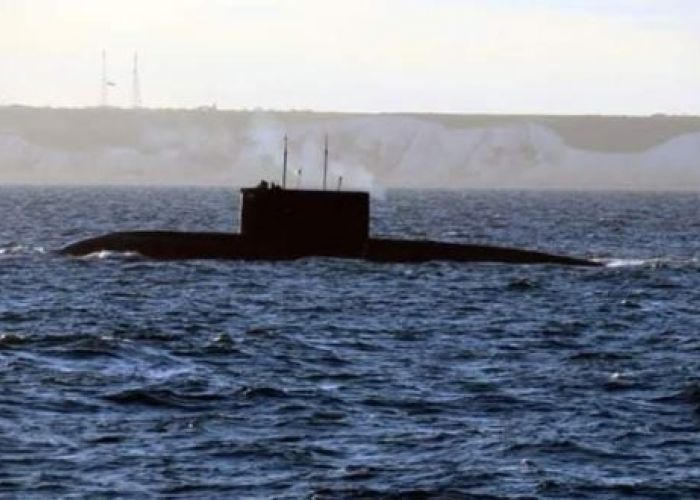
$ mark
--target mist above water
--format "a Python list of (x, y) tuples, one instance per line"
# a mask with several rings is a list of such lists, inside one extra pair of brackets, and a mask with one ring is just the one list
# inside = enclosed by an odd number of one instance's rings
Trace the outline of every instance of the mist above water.
[(322, 186), (323, 140), (328, 134), (330, 145), (328, 185), (335, 188), (341, 176), (344, 188), (368, 189), (380, 194), (384, 187), (622, 189), (700, 189), (700, 130), (684, 130), (674, 135), (661, 129), (658, 141), (630, 150), (626, 145), (635, 129), (616, 128), (621, 147), (580, 147), (576, 136), (588, 134), (585, 123), (573, 132), (536, 120), (504, 120), (468, 126), (452, 126), (430, 116), (370, 115), (299, 115), (279, 113), (188, 112), (103, 110), (74, 110), (35, 110), (20, 119), (0, 121), (0, 182), (92, 184), (206, 184), (239, 186), (257, 183), (261, 178), (281, 182), (283, 137), (289, 136), (288, 186), (314, 188)]

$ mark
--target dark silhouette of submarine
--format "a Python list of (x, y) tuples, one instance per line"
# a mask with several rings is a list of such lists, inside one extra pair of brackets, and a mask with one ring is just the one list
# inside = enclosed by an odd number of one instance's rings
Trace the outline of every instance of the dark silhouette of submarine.
[(287, 189), (262, 182), (256, 187), (242, 189), (240, 233), (153, 231), (117, 232), (77, 242), (63, 248), (60, 253), (72, 256), (82, 256), (102, 251), (135, 252), (147, 258), (164, 260), (179, 259), (287, 260), (308, 257), (329, 257), (363, 259), (380, 262), (422, 262), (436, 260), (468, 262), (494, 262), (528, 264), (550, 264), (596, 266), (601, 264), (588, 260), (514, 248), (420, 240), (377, 238), (369, 237), (369, 196), (367, 192)]
[(361, 259), (380, 262), (422, 262), (434, 260), (469, 262), (494, 262), (528, 264), (550, 264), (596, 266), (601, 264), (589, 260), (513, 248), (419, 240), (373, 238), (369, 236), (369, 196), (367, 192), (341, 191), (342, 176), (335, 191), (327, 190), (328, 154), (328, 137), (325, 141), (322, 190), (286, 189), (287, 165), (287, 136), (284, 145), (282, 187), (262, 181), (257, 187), (242, 189), (240, 233), (153, 231), (117, 232), (76, 242), (63, 248), (59, 253), (72, 256), (83, 256), (103, 251), (134, 252), (148, 258), (164, 260), (185, 259), (289, 260), (307, 257), (328, 257)]

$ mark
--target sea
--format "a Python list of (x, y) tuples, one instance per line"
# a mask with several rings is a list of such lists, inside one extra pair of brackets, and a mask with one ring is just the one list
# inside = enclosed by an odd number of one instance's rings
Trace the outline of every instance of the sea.
[(371, 225), (374, 235), (515, 246), (596, 259), (606, 265), (599, 268), (481, 263), (391, 264), (314, 257), (290, 262), (192, 261), (155, 262), (136, 255), (103, 252), (82, 258), (61, 257), (55, 251), (76, 240), (116, 230), (147, 229), (235, 231), (238, 226), (238, 192), (229, 188), (36, 187), (0, 187), (0, 498), (182, 498), (341, 499), (700, 498), (700, 194), (694, 193), (391, 190), (372, 202)]

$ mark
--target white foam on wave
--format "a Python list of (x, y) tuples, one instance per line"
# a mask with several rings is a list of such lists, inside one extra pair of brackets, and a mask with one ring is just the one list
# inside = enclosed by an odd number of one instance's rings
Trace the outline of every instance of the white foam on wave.
[(603, 264), (608, 268), (633, 267), (637, 267), (646, 266), (653, 267), (669, 265), (670, 266), (696, 266), (700, 263), (700, 259), (696, 258), (653, 258), (645, 259), (623, 258), (613, 258), (609, 259), (597, 259), (597, 261)]
[(90, 253), (79, 257), (80, 259), (85, 260), (94, 260), (117, 259), (135, 259), (142, 258), (142, 255), (137, 252), (133, 251), (119, 251), (101, 250), (96, 252)]
[(21, 255), (36, 254), (43, 254), (47, 252), (44, 247), (40, 246), (17, 244), (12, 244), (5, 246), (0, 246), (0, 257), (7, 256)]
[(610, 259), (608, 260), (600, 260), (599, 262), (603, 263), (606, 267), (610, 268), (629, 267), (637, 267), (652, 263), (654, 260), (636, 259)]

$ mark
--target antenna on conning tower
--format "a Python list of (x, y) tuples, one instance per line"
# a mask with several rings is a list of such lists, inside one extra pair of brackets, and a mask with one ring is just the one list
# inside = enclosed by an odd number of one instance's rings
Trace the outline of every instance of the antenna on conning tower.
[(286, 188), (286, 178), (287, 170), (288, 148), (288, 139), (286, 134), (285, 134), (284, 138), (284, 142), (283, 165), (282, 189)]
[(328, 146), (328, 136), (326, 133), (325, 137), (324, 148), (324, 153), (323, 176), (323, 190), (325, 191), (327, 187), (327, 181), (328, 159), (328, 153), (329, 155)]
[(141, 108), (141, 94), (139, 74), (138, 61), (138, 53), (134, 53), (133, 59), (132, 80), (132, 108)]

